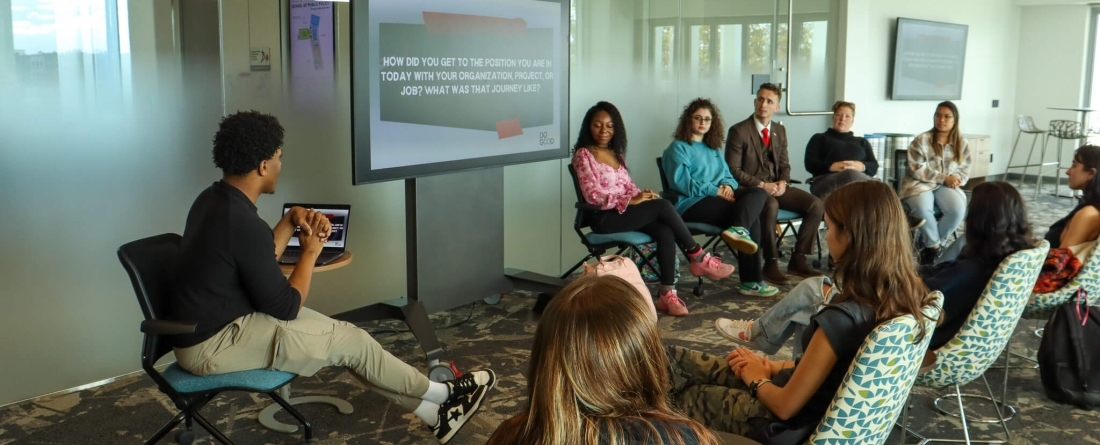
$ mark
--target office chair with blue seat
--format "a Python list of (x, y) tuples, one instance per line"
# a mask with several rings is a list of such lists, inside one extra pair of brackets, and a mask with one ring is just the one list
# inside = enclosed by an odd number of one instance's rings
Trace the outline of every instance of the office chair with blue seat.
[[(684, 221), (692, 235), (702, 235), (707, 238), (702, 247), (705, 250), (717, 245), (724, 228), (703, 223)], [(678, 195), (671, 191), (662, 161), (663, 157), (657, 157), (656, 162), (662, 189), (661, 196), (670, 201), (675, 205), (678, 200)], [(703, 277), (699, 276), (696, 284), (693, 290), (693, 294), (697, 296), (702, 296), (704, 292), (702, 287), (703, 283)], [(736, 253), (731, 249), (731, 254), (736, 258)], [(711, 251), (717, 254), (716, 248)]]
[(574, 223), (574, 229), (589, 253), (561, 276), (564, 280), (591, 258), (598, 258), (611, 249), (616, 249), (615, 254), (620, 255), (627, 250), (631, 250), (644, 260), (643, 266), (653, 271), (656, 276), (660, 277), (659, 271), (652, 262), (654, 254), (647, 255), (640, 251), (637, 246), (653, 242), (650, 236), (642, 232), (632, 231), (603, 234), (592, 232), (590, 228), (594, 216), (602, 210), (599, 206), (591, 204), (585, 201), (575, 169), (572, 165), (568, 165), (568, 170), (571, 176), (577, 198), (575, 206), (577, 211)]
[(149, 445), (156, 443), (183, 421), (186, 427), (176, 434), (177, 443), (187, 445), (193, 441), (192, 422), (196, 422), (223, 445), (233, 445), (231, 441), (197, 411), (221, 393), (227, 391), (242, 391), (264, 393), (272, 398), (297, 420), (304, 428), (304, 443), (309, 443), (312, 436), (312, 427), (299, 412), (276, 393), (279, 389), (298, 376), (294, 374), (275, 370), (259, 369), (201, 377), (193, 375), (174, 362), (162, 372), (155, 368), (156, 361), (173, 350), (168, 336), (195, 332), (196, 324), (161, 319), (167, 312), (174, 282), (181, 238), (179, 234), (163, 234), (127, 243), (118, 249), (118, 257), (128, 274), (145, 318), (139, 327), (144, 334), (141, 359), (142, 368), (157, 385), (160, 391), (167, 395), (180, 411), (144, 444)]

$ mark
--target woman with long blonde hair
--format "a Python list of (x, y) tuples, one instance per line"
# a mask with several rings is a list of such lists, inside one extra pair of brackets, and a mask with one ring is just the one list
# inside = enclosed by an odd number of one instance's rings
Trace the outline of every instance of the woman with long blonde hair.
[[(911, 315), (923, 321), (921, 308), (933, 302), (932, 296), (917, 274), (907, 223), (900, 203), (890, 186), (878, 181), (861, 181), (842, 186), (831, 193), (824, 202), (829, 252), (837, 264), (834, 276), (836, 295), (810, 321), (801, 339), (805, 352), (800, 361), (773, 362), (743, 347), (721, 356), (673, 346), (669, 348), (673, 370), (673, 400), (688, 415), (715, 430), (745, 435), (761, 442), (781, 434), (792, 443), (803, 443), (824, 415), (864, 339), (880, 323), (899, 316)], [(915, 341), (924, 337), (922, 322), (922, 331)]]
[(656, 323), (648, 306), (634, 288), (624, 280), (613, 276), (578, 278), (553, 298), (540, 319), (534, 338), (528, 373), (528, 407), (520, 414), (504, 422), (489, 440), (488, 445), (518, 444), (527, 445), (633, 444), (718, 445), (716, 437), (701, 425), (677, 412), (667, 403), (670, 384), (667, 360)]

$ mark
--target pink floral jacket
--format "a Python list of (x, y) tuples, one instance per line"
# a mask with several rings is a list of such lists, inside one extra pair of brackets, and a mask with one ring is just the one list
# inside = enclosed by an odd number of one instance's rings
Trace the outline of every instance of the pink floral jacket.
[(624, 160), (620, 158), (620, 167), (617, 169), (597, 161), (593, 155), (585, 148), (578, 148), (572, 159), (572, 164), (576, 172), (584, 198), (589, 204), (598, 205), (605, 210), (616, 209), (620, 214), (624, 212), (629, 204), (629, 201), (641, 191), (633, 182), (625, 165)]

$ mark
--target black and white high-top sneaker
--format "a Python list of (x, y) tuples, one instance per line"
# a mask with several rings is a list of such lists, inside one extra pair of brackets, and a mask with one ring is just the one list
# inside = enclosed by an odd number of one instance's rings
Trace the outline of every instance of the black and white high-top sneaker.
[(470, 372), (460, 378), (448, 383), (451, 389), (451, 397), (439, 407), (437, 425), (431, 429), (441, 444), (446, 444), (465, 424), (475, 413), (484, 401), (487, 394), (495, 384), (495, 374), (490, 370)]

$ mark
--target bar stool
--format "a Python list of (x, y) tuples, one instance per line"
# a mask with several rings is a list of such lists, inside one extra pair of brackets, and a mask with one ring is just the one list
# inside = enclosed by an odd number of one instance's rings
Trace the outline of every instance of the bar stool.
[[(1009, 160), (1010, 164), (1006, 169), (1006, 176), (1010, 170), (1016, 168), (1021, 168), (1025, 169), (1021, 172), (1018, 184), (1022, 187), (1027, 168), (1032, 167), (1039, 167), (1038, 176), (1040, 179), (1044, 173), (1044, 167), (1052, 165), (1058, 165), (1058, 161), (1044, 162), (1041, 161), (1037, 164), (1031, 164), (1035, 147), (1040, 135), (1044, 135), (1046, 131), (1036, 127), (1032, 117), (1027, 115), (1018, 115), (1018, 124), (1019, 130)], [(1034, 135), (1033, 141), (1028, 155), (1023, 164), (1011, 165), (1016, 150), (1021, 137), (1024, 133)], [(1041, 159), (1044, 154), (1041, 153)]]
[[(1040, 163), (1044, 163), (1047, 144), (1050, 138), (1056, 138), (1058, 141), (1055, 174), (1056, 172), (1055, 182), (1056, 186), (1054, 195), (1058, 196), (1060, 185), (1060, 171), (1067, 168), (1061, 166), (1062, 154), (1062, 144), (1064, 140), (1086, 140), (1087, 135), (1081, 122), (1069, 120), (1052, 120), (1048, 131), (1044, 141), (1044, 148), (1041, 156)], [(1037, 179), (1037, 187), (1036, 198), (1038, 195), (1038, 190), (1041, 186), (1042, 175)]]

